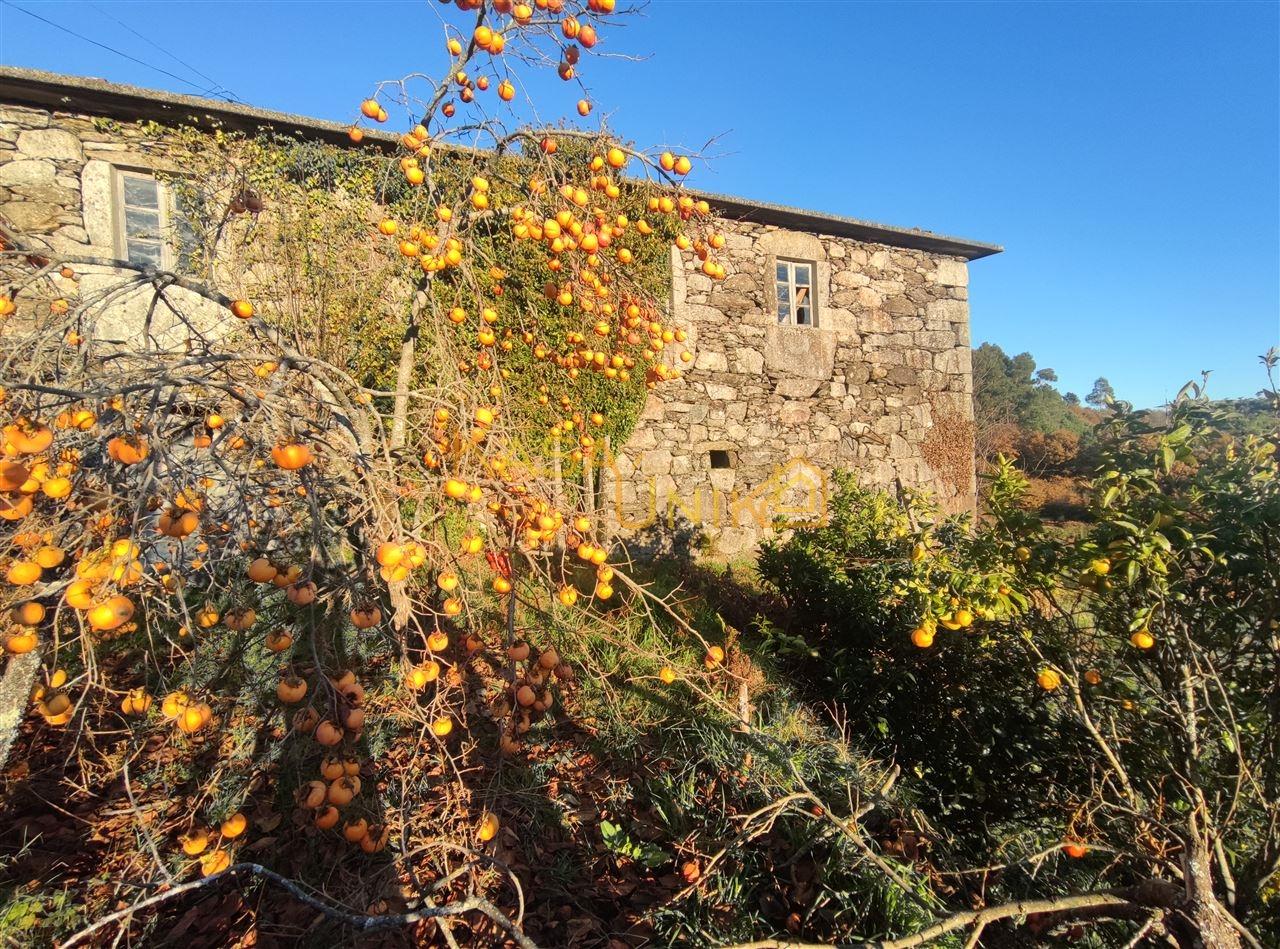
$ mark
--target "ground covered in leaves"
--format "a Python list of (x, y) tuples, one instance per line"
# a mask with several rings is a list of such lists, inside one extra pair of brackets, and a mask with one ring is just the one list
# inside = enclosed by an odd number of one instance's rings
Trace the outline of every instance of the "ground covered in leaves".
[[(877, 766), (850, 753), (814, 711), (803, 706), (719, 614), (698, 606), (731, 645), (723, 674), (710, 680), (731, 715), (703, 706), (681, 686), (623, 672), (562, 683), (560, 704), (534, 727), (519, 755), (501, 756), (483, 748), (454, 758), (434, 754), (411, 719), (393, 723), (361, 766), (360, 781), (400, 818), (386, 850), (371, 855), (312, 825), (309, 813), (292, 807), (288, 721), (267, 705), (189, 737), (167, 730), (140, 735), (115, 708), (103, 703), (65, 728), (33, 715), (24, 720), (0, 787), (0, 934), (13, 945), (53, 945), (101, 918), (200, 877), (198, 861), (175, 843), (197, 823), (223, 815), (219, 795), (233, 793), (249, 823), (233, 859), (264, 865), (326, 902), (325, 911), (248, 872), (201, 887), (133, 914), (127, 937), (137, 944), (204, 946), (389, 945), (499, 945), (510, 940), (475, 911), (443, 922), (424, 920), (361, 934), (344, 916), (396, 916), (482, 894), (541, 946), (615, 947), (726, 942), (768, 930), (831, 938), (856, 923), (878, 931), (911, 911), (891, 898), (851, 905), (847, 894), (866, 886), (860, 861), (809, 800), (777, 801), (810, 786), (854, 811), (856, 794), (884, 780)], [(926, 854), (905, 815), (889, 806), (861, 818), (882, 849), (926, 866)], [(502, 819), (495, 840), (476, 843), (470, 817), (475, 803), (458, 797), (456, 775)], [(496, 672), (482, 651), (451, 672), (485, 679)], [(734, 595), (731, 620), (744, 621), (765, 601)], [(123, 920), (86, 936), (85, 944), (113, 945)], [(595, 665), (610, 657), (588, 644), (575, 660)], [(705, 573), (697, 587), (708, 594), (722, 581)]]

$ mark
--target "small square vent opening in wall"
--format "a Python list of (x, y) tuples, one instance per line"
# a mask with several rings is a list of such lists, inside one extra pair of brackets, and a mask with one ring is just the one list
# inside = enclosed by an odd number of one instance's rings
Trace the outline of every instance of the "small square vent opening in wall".
[(713, 469), (731, 469), (735, 467), (735, 462), (734, 453), (727, 450), (714, 449), (709, 452), (710, 467)]

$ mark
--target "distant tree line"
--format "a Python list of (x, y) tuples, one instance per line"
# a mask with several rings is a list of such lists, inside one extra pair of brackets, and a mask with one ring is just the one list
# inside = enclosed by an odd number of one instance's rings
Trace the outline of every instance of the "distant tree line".
[(983, 343), (973, 351), (973, 365), (977, 450), (980, 462), (1001, 455), (1018, 457), (1021, 468), (1035, 475), (1076, 474), (1086, 470), (1093, 440), (1092, 430), (1116, 395), (1106, 378), (1099, 378), (1082, 403), (1075, 392), (1061, 393), (1055, 386), (1058, 377), (1052, 368), (1039, 368), (1029, 352), (1011, 356), (995, 343)]

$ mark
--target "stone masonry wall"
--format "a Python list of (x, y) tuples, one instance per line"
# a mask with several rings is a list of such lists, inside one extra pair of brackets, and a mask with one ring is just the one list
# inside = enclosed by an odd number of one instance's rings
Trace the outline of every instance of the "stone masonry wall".
[[(699, 273), (692, 255), (673, 251), (672, 320), (690, 334), (685, 347), (695, 356), (679, 382), (663, 384), (650, 395), (636, 431), (603, 471), (600, 505), (623, 533), (668, 543), (673, 533), (706, 537), (720, 556), (746, 551), (771, 532), (776, 519), (805, 521), (820, 516), (830, 471), (849, 468), (868, 486), (927, 488), (950, 510), (972, 508), (975, 492), (966, 262), (960, 258), (747, 222), (722, 221), (726, 244), (718, 256), (729, 276), (718, 284)], [(0, 213), (22, 233), (40, 236), (61, 253), (116, 257), (112, 168), (174, 171), (141, 125), (0, 104)], [(816, 327), (779, 326), (775, 314), (774, 267), (778, 257), (815, 261)], [(134, 301), (117, 301), (109, 327), (128, 339), (147, 300), (143, 289)], [(81, 294), (113, 284), (119, 272), (89, 267), (81, 270)], [(190, 307), (210, 306), (196, 297)]]
[[(971, 509), (974, 501), (972, 386), (965, 259), (739, 221), (725, 221), (726, 246), (718, 257), (730, 274), (719, 284), (698, 273), (690, 254), (675, 265), (672, 305), (675, 324), (688, 328), (694, 360), (681, 381), (660, 386), (650, 396), (637, 430), (604, 472), (603, 506), (628, 534), (703, 535), (721, 557), (747, 550), (772, 531), (775, 519), (809, 521), (820, 515), (831, 470), (851, 469), (866, 486), (929, 489), (947, 510)], [(816, 327), (777, 324), (774, 278), (777, 257), (816, 261)], [(717, 451), (729, 467), (712, 467), (711, 452)]]
[[(111, 259), (117, 257), (114, 169), (171, 173), (181, 171), (166, 155), (166, 149), (153, 144), (154, 134), (137, 123), (117, 123), (84, 115), (0, 104), (0, 215), (21, 234), (37, 237), (58, 253)], [(107, 338), (129, 340), (137, 337), (150, 301), (151, 290), (144, 286), (115, 298), (98, 327)], [(80, 282), (64, 281), (64, 288), (88, 299), (101, 290), (118, 286), (122, 271), (89, 265), (77, 268)], [(207, 313), (211, 322), (218, 316), (216, 305), (178, 287), (168, 291), (190, 316)], [(163, 343), (180, 335), (176, 321), (161, 307), (152, 320), (153, 342)]]

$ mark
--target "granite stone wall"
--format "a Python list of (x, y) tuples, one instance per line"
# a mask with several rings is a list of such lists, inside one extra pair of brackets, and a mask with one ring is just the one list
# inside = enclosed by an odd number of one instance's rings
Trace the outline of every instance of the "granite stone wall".
[[(668, 544), (672, 535), (705, 542), (720, 556), (747, 551), (780, 523), (820, 519), (831, 470), (849, 468), (867, 485), (928, 489), (950, 510), (970, 509), (974, 501), (972, 386), (965, 259), (734, 220), (724, 220), (725, 246), (718, 256), (729, 276), (719, 284), (700, 274), (692, 255), (673, 252), (673, 322), (686, 328), (692, 359), (681, 380), (661, 386), (650, 395), (637, 428), (625, 446), (614, 446), (600, 477), (600, 506), (624, 534)], [(141, 125), (14, 106), (0, 106), (0, 214), (21, 232), (42, 237), (59, 252), (106, 257), (116, 256), (112, 168), (174, 170)], [(815, 262), (816, 327), (778, 325), (773, 275), (777, 257)], [(119, 336), (125, 338), (146, 298), (143, 290), (135, 303), (117, 300)], [(117, 280), (119, 274), (103, 268), (82, 269), (81, 294)]]
[[(625, 532), (662, 541), (665, 536), (705, 542), (721, 557), (749, 550), (781, 522), (807, 522), (821, 516), (831, 470), (850, 469), (868, 486), (927, 489), (949, 510), (971, 509), (974, 502), (972, 384), (965, 259), (740, 221), (724, 221), (726, 245), (719, 257), (729, 275), (719, 284), (698, 273), (690, 254), (674, 266), (672, 305), (675, 323), (687, 327), (693, 362), (679, 382), (660, 386), (650, 395), (636, 432), (603, 469), (602, 504)], [(776, 315), (775, 262), (778, 257), (816, 262), (816, 326), (779, 325)]]
[[(39, 238), (60, 254), (112, 259), (118, 257), (116, 209), (114, 205), (115, 169), (168, 173), (181, 173), (165, 149), (154, 144), (155, 132), (136, 122), (115, 122), (105, 118), (0, 104), (0, 215), (21, 234)], [(151, 298), (151, 288), (142, 285), (133, 292), (115, 295), (99, 323), (99, 332), (111, 339), (137, 342)], [(77, 292), (82, 299), (91, 299), (102, 291), (119, 286), (123, 270), (89, 265), (77, 267), (78, 284), (55, 277), (68, 292)], [(184, 331), (163, 307), (154, 313), (151, 323), (152, 344), (177, 344)], [(207, 314), (210, 322), (217, 322), (217, 305), (178, 287), (168, 291), (191, 317)]]
[[(79, 250), (89, 243), (81, 211), (80, 180), (86, 158), (83, 142), (92, 130), (88, 122), (76, 122), (69, 116), (56, 124), (49, 112), (12, 106), (0, 108), (0, 215), (23, 233), (40, 235), (48, 240), (59, 250)], [(73, 128), (60, 127), (69, 122)]]

